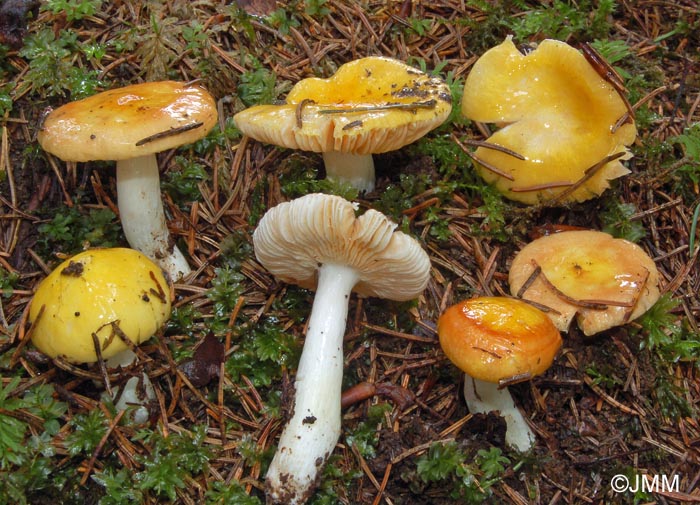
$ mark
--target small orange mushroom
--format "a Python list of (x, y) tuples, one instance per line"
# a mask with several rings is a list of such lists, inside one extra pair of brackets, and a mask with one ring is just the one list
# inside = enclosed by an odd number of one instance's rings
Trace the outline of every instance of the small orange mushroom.
[(471, 412), (487, 413), (498, 410), (507, 423), (506, 442), (517, 450), (526, 451), (532, 447), (535, 437), (521, 413), (515, 406), (506, 386), (516, 381), (525, 380), (542, 373), (549, 368), (562, 343), (560, 333), (545, 313), (533, 306), (520, 300), (504, 297), (477, 297), (454, 305), (445, 310), (438, 320), (438, 331), (440, 344), (447, 357), (465, 373), (464, 397)]

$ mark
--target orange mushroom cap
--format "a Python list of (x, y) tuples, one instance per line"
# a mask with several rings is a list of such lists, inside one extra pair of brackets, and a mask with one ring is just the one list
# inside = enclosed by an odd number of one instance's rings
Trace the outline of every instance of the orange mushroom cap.
[(174, 81), (159, 81), (142, 83), (109, 90), (59, 107), (47, 116), (38, 134), (38, 140), (45, 150), (66, 161), (123, 160), (156, 153), (196, 141), (203, 137), (213, 128), (217, 120), (217, 110), (215, 101), (211, 95), (201, 87)]
[(448, 358), (469, 376), (482, 381), (496, 383), (501, 380), (526, 374), (532, 376), (539, 375), (549, 368), (562, 343), (561, 334), (544, 312), (523, 301), (505, 297), (478, 297), (457, 303), (445, 310), (438, 320), (438, 332), (441, 347)]

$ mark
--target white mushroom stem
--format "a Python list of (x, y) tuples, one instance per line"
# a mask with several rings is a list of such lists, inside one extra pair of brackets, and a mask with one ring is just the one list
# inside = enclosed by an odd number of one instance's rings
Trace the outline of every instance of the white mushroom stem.
[(266, 476), (266, 489), (269, 503), (300, 504), (306, 501), (316, 485), (325, 462), (334, 449), (340, 435), (341, 417), (341, 395), (343, 371), (343, 337), (345, 332), (350, 293), (360, 277), (354, 268), (335, 264), (323, 264), (319, 270), (317, 287), (303, 350), (296, 375), (293, 413), (280, 438), (277, 449)]
[(525, 452), (533, 447), (535, 440), (535, 435), (520, 411), (515, 405), (511, 395), (506, 387), (499, 389), (498, 384), (482, 381), (465, 374), (464, 391), (465, 400), (471, 413), (486, 413), (498, 411), (506, 422), (506, 443), (518, 451)]
[(159, 174), (156, 155), (146, 155), (141, 157), (118, 161), (116, 174), (119, 212), (122, 225), (126, 238), (131, 247), (141, 252), (157, 263), (174, 281), (192, 272), (184, 256), (175, 245), (170, 243), (170, 237), (166, 223), (161, 196)]
[(375, 186), (375, 171), (373, 158), (372, 154), (356, 154), (333, 151), (323, 153), (324, 162), (327, 178), (338, 181), (348, 183), (361, 192), (370, 192), (374, 190)]
[[(147, 421), (149, 417), (148, 409), (144, 405), (149, 401), (155, 399), (155, 392), (151, 381), (147, 374), (143, 373), (141, 377), (132, 377), (122, 386), (124, 390), (120, 392), (118, 388), (113, 391), (113, 398), (119, 398), (115, 404), (115, 408), (120, 411), (132, 406), (140, 406), (133, 412), (133, 421), (139, 425)], [(109, 368), (126, 367), (132, 364), (136, 359), (136, 355), (131, 349), (127, 349), (113, 356), (106, 360), (106, 364)]]

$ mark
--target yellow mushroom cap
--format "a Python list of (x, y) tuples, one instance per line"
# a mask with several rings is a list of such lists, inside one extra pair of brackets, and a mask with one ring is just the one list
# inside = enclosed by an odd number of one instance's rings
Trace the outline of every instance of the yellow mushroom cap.
[(655, 263), (639, 246), (626, 240), (615, 238), (606, 233), (591, 230), (561, 232), (539, 238), (526, 245), (513, 259), (509, 273), (510, 290), (512, 294), (551, 309), (548, 314), (560, 330), (567, 331), (574, 316), (582, 331), (588, 336), (628, 322), (640, 316), (657, 301), (660, 295), (658, 284), (659, 276)]
[(52, 358), (60, 356), (70, 362), (85, 363), (97, 361), (92, 334), (96, 335), (100, 343), (102, 358), (106, 359), (128, 348), (118, 335), (119, 331), (137, 345), (151, 337), (169, 318), (171, 306), (169, 285), (160, 268), (145, 256), (137, 251), (125, 248), (111, 248), (84, 251), (63, 262), (38, 285), (29, 310), (32, 343), (43, 353)]
[(446, 83), (400, 61), (385, 57), (366, 57), (342, 65), (334, 75), (326, 79), (308, 78), (297, 83), (288, 94), (285, 104), (253, 106), (236, 114), (234, 120), (238, 128), (245, 134), (257, 140), (285, 147), (316, 152), (332, 151), (357, 154), (380, 153), (398, 149), (416, 140), (445, 121), (451, 110), (451, 93)]
[[(523, 55), (508, 37), (504, 42), (483, 54), (475, 64), (466, 81), (461, 106), (463, 115), (475, 121), (496, 123), (503, 126), (486, 141), (509, 149), (523, 156), (522, 160), (498, 150), (480, 147), (475, 152), (475, 157), (485, 163), (477, 165), (477, 171), (487, 182), (492, 183), (508, 198), (528, 204), (553, 202), (559, 204), (574, 201), (581, 201), (600, 195), (609, 185), (609, 181), (630, 172), (620, 161), (632, 157), (627, 148), (636, 139), (636, 128), (631, 120), (615, 129), (616, 123), (628, 112), (625, 102), (612, 85), (603, 79), (580, 52), (566, 43), (554, 40), (544, 40), (530, 53)], [(620, 154), (619, 158), (607, 162), (579, 187), (571, 192), (570, 187), (586, 175), (586, 171), (608, 157)], [(487, 169), (486, 164), (496, 168), (503, 174)], [(555, 198), (566, 190), (567, 195), (560, 199)]]
[(193, 142), (205, 136), (217, 122), (217, 108), (213, 97), (201, 87), (173, 81), (160, 81), (137, 84), (110, 90), (61, 106), (47, 115), (38, 135), (38, 140), (45, 150), (66, 161), (122, 160), (155, 153)]
[(437, 327), (441, 346), (446, 356), (459, 368), (472, 378), (487, 382), (496, 383), (501, 380), (526, 374), (533, 376), (539, 375), (548, 369), (562, 344), (561, 334), (544, 312), (523, 301), (505, 297), (477, 297), (456, 304), (446, 309), (439, 318)]

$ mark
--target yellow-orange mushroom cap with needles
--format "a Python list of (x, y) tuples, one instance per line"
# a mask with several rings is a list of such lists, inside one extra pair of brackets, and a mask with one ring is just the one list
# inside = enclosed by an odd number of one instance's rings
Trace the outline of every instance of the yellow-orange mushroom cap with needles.
[(528, 451), (534, 444), (536, 436), (516, 406), (506, 386), (510, 383), (528, 379), (544, 372), (552, 363), (562, 344), (561, 334), (544, 312), (521, 300), (498, 297), (479, 297), (460, 302), (446, 309), (439, 318), (437, 328), (441, 347), (448, 358), (465, 373), (463, 394), (471, 413), (486, 413), (498, 411), (506, 422), (505, 440), (508, 445), (520, 451)]
[(523, 301), (505, 297), (478, 297), (455, 304), (444, 311), (440, 317), (437, 326), (440, 344), (446, 356), (459, 368), (470, 376), (485, 382), (497, 383), (502, 380), (520, 376), (532, 377), (541, 374), (549, 368), (562, 343), (561, 334), (544, 312)]
[(86, 250), (64, 261), (39, 283), (30, 305), (29, 314), (31, 338), (38, 350), (50, 357), (60, 357), (72, 363), (89, 363), (98, 361), (93, 334), (98, 342), (102, 358), (106, 360), (129, 349), (120, 336), (127, 338), (136, 345), (152, 337), (169, 317), (171, 308), (170, 287), (161, 269), (144, 255), (132, 249), (124, 248)]
[(38, 133), (38, 140), (44, 149), (65, 161), (123, 160), (156, 153), (194, 142), (208, 133), (216, 124), (218, 115), (215, 101), (211, 95), (199, 86), (173, 81), (159, 81), (142, 83), (109, 90), (86, 98), (63, 105), (47, 115)]
[(262, 105), (251, 107), (236, 114), (234, 120), (238, 128), (245, 134), (257, 140), (289, 148), (323, 153), (328, 177), (350, 182), (363, 191), (374, 188), (374, 169), (372, 154), (395, 150), (415, 141), (445, 121), (452, 109), (450, 89), (444, 81), (394, 59), (380, 56), (371, 56), (352, 61), (341, 66), (334, 75), (326, 79), (311, 77), (298, 82), (287, 95), (286, 103), (279, 105)]
[(615, 238), (606, 233), (592, 230), (578, 230), (557, 233), (539, 238), (526, 245), (513, 259), (509, 273), (510, 290), (513, 295), (537, 304), (548, 310), (547, 314), (561, 331), (567, 331), (575, 317), (579, 327), (588, 336), (628, 322), (638, 317), (648, 310), (659, 298), (659, 274), (654, 262), (640, 246), (623, 239)]
[(609, 187), (609, 181), (630, 172), (620, 161), (631, 157), (628, 147), (636, 139), (636, 128), (631, 117), (622, 124), (617, 124), (628, 112), (628, 105), (613, 85), (602, 77), (579, 51), (563, 42), (545, 39), (531, 52), (522, 55), (509, 37), (504, 42), (484, 53), (474, 65), (466, 80), (461, 107), (463, 115), (475, 121), (495, 123), (502, 127), (487, 139), (487, 143), (516, 152), (520, 157), (492, 148), (481, 146), (475, 152), (478, 173), (508, 198), (528, 204), (556, 205), (574, 201), (582, 201), (598, 196)]
[(39, 130), (38, 140), (45, 150), (67, 161), (116, 160), (116, 177), (119, 213), (124, 233), (129, 245), (155, 261), (175, 280), (191, 272), (188, 261), (171, 240), (161, 199), (159, 171), (155, 153), (193, 142), (205, 136), (216, 124), (218, 115), (215, 101), (208, 92), (196, 85), (171, 81), (161, 81), (137, 84), (110, 90), (62, 106), (48, 114)]

